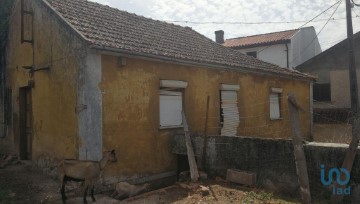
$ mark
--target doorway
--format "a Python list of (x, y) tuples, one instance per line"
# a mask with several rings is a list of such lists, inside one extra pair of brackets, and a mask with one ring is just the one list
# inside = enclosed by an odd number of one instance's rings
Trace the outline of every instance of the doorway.
[(31, 160), (32, 152), (32, 114), (31, 93), (31, 88), (27, 87), (24, 87), (19, 89), (19, 120), (20, 132), (19, 130), (20, 135), (19, 146), (19, 156), (21, 160)]

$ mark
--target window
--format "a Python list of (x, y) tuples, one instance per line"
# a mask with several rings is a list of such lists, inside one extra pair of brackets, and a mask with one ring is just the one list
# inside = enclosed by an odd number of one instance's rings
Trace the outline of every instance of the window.
[(331, 88), (330, 84), (314, 84), (313, 87), (313, 99), (316, 101), (331, 101)]
[(271, 91), (269, 100), (270, 102), (270, 119), (274, 120), (279, 119), (281, 119), (281, 112), (280, 105), (282, 90), (281, 88), (272, 88)]
[(251, 52), (249, 52), (245, 53), (249, 56), (253, 56), (251, 57), (257, 58), (257, 52), (255, 51)]
[(220, 110), (221, 124), (221, 128), (220, 135), (225, 136), (236, 136), (237, 132), (237, 129), (240, 121), (239, 117), (238, 102), (238, 95), (237, 91), (239, 90), (239, 85), (230, 85), (223, 84), (221, 85), (220, 98), (220, 102), (221, 106)]
[(166, 80), (161, 80), (160, 83), (159, 106), (160, 124), (160, 128), (171, 128), (182, 127), (182, 121), (183, 101), (183, 91), (187, 86), (187, 82), (180, 81)]

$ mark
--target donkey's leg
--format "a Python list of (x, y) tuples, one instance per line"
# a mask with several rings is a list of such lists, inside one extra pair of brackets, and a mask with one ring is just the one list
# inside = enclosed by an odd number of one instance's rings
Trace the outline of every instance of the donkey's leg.
[(91, 197), (93, 202), (97, 201), (96, 200), (94, 196), (94, 183), (92, 180), (91, 185)]
[(87, 197), (87, 192), (89, 185), (88, 181), (86, 180), (85, 179), (84, 191), (83, 198), (83, 202), (86, 204), (87, 204), (86, 195)]

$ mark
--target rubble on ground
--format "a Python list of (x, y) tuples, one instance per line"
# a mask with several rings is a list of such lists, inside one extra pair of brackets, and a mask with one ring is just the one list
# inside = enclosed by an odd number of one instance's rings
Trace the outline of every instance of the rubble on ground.
[(9, 165), (14, 165), (19, 163), (19, 161), (17, 157), (18, 156), (10, 155), (4, 155), (0, 157), (0, 169), (4, 168)]

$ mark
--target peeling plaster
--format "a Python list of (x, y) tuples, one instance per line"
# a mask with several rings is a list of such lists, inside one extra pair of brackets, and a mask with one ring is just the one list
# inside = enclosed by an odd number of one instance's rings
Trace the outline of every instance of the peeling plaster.
[(79, 138), (81, 141), (79, 144), (79, 159), (84, 160), (100, 160), (102, 157), (102, 148), (103, 144), (102, 133), (102, 94), (100, 89), (98, 85), (101, 81), (101, 55), (89, 52), (86, 58), (86, 67), (80, 70), (79, 71), (78, 103), (76, 109), (78, 117), (79, 125)]

